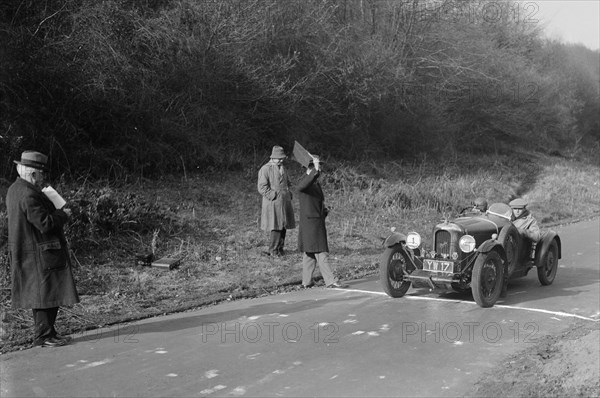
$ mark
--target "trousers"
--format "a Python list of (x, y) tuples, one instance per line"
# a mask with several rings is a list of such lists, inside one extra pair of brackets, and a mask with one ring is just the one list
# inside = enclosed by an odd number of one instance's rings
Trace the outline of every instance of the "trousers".
[(59, 307), (52, 307), (54, 308), (40, 309), (32, 309), (33, 313), (34, 327), (34, 344), (41, 344), (46, 340), (50, 338), (56, 337), (57, 333), (54, 327), (58, 312)]
[(271, 230), (270, 237), (269, 252), (272, 254), (283, 254), (283, 250), (285, 242), (286, 232), (285, 228), (281, 230)]
[(317, 264), (318, 264), (320, 272), (323, 277), (326, 286), (330, 285), (338, 281), (335, 278), (332, 270), (328, 262), (328, 252), (321, 252), (319, 253), (304, 253), (302, 262), (303, 266), (302, 280), (302, 284), (306, 286), (311, 285), (313, 282), (312, 276)]

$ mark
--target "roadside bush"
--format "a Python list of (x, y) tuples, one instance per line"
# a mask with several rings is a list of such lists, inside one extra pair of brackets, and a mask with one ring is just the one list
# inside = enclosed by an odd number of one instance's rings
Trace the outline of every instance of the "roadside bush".
[(178, 223), (174, 213), (167, 207), (155, 202), (149, 201), (131, 192), (124, 192), (108, 187), (102, 188), (82, 188), (73, 193), (68, 199), (69, 205), (73, 212), (71, 221), (68, 226), (66, 232), (72, 244), (76, 245), (84, 241), (132, 232), (142, 235), (160, 231), (170, 232)]

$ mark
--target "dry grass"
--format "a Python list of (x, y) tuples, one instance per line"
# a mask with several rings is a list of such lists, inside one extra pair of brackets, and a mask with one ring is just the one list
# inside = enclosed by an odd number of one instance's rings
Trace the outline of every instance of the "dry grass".
[[(141, 182), (126, 189), (152, 203), (152, 208), (167, 209), (175, 217), (166, 228), (149, 230), (143, 233), (111, 234), (94, 244), (82, 242), (74, 248), (81, 267), (74, 270), (82, 300), (81, 304), (61, 310), (58, 325), (62, 333), (77, 333), (118, 322), (209, 305), (224, 300), (279, 293), (297, 288), (301, 275), (301, 254), (296, 252), (297, 234), (295, 230), (289, 231), (286, 246), (289, 254), (280, 260), (263, 257), (260, 253), (267, 245), (267, 234), (259, 230), (260, 198), (256, 190), (255, 173), (253, 169), (242, 172), (192, 176), (179, 179)], [(332, 209), (328, 221), (332, 265), (342, 279), (360, 278), (376, 273), (382, 240), (393, 225), (400, 231), (414, 230), (427, 237), (436, 222), (466, 206), (477, 196), (486, 196), (490, 202), (505, 201), (516, 195), (524, 195), (531, 203), (531, 209), (543, 224), (572, 221), (600, 214), (600, 167), (554, 158), (497, 157), (485, 159), (467, 158), (460, 163), (435, 163), (407, 164), (398, 162), (349, 164), (330, 162), (330, 172), (322, 178), (327, 204)], [(31, 321), (30, 311), (10, 309), (8, 280), (5, 255), (1, 273), (1, 353), (29, 345)], [(183, 258), (180, 268), (170, 271), (137, 266), (134, 259), (135, 253), (154, 249), (157, 257), (174, 256)], [(301, 175), (298, 167), (291, 163), (290, 171), (295, 180)]]

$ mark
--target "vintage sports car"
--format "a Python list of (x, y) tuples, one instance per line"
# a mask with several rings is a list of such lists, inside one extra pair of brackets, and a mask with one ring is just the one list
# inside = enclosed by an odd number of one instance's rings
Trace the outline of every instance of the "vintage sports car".
[(411, 232), (406, 235), (393, 231), (384, 242), (385, 250), (380, 259), (380, 280), (384, 290), (390, 297), (403, 297), (411, 285), (416, 288), (441, 289), (463, 292), (470, 290), (477, 304), (482, 307), (492, 307), (500, 296), (505, 275), (510, 279), (526, 276), (530, 269), (536, 266), (539, 281), (543, 286), (552, 284), (556, 276), (558, 261), (561, 257), (561, 239), (555, 231), (543, 231), (540, 241), (536, 243), (522, 237), (512, 222), (512, 209), (505, 203), (495, 203), (484, 213), (464, 213), (452, 221), (447, 220), (433, 227), (433, 239), (431, 247), (423, 246), (419, 233)]

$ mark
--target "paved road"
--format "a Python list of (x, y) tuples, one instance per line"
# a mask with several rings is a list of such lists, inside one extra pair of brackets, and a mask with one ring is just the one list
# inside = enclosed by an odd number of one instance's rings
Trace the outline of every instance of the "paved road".
[(1, 355), (1, 396), (201, 396), (455, 396), (467, 393), (477, 379), (509, 355), (527, 347), (544, 335), (556, 333), (579, 321), (598, 321), (600, 317), (600, 234), (599, 220), (558, 228), (563, 240), (563, 256), (555, 283), (548, 287), (539, 286), (535, 272), (510, 284), (508, 298), (485, 310), (477, 306), (469, 295), (448, 294), (442, 295), (411, 289), (405, 298), (392, 299), (383, 294), (376, 278), (352, 282), (348, 290), (314, 289), (256, 299), (231, 302), (197, 311), (150, 319), (77, 337), (73, 345), (55, 349), (37, 348)]

